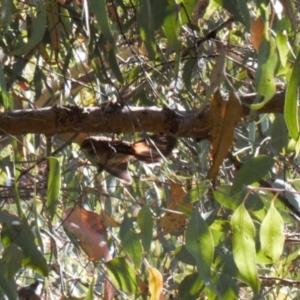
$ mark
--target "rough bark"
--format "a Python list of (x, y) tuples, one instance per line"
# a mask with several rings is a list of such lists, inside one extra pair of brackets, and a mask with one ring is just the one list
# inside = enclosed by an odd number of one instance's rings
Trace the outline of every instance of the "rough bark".
[[(105, 104), (100, 107), (86, 108), (82, 108), (75, 106), (55, 106), (39, 109), (31, 109), (17, 110), (0, 114), (0, 135), (18, 135), (30, 133), (52, 135), (56, 133), (111, 133), (146, 132), (163, 133), (179, 137), (188, 137), (200, 139), (206, 138), (210, 132), (210, 108), (208, 105), (200, 114), (200, 110), (182, 111), (177, 111), (164, 108), (154, 108), (130, 107), (113, 104)], [(257, 113), (282, 113), (284, 105), (284, 91), (278, 93)], [(255, 101), (256, 95), (255, 94), (247, 96), (241, 97), (243, 105), (243, 111), (244, 117), (250, 113), (249, 105)]]

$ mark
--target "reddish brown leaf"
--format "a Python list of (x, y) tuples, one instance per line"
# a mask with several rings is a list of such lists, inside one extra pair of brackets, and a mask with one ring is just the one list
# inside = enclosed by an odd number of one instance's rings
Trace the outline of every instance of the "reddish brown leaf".
[(90, 261), (96, 261), (103, 257), (107, 261), (111, 259), (109, 251), (107, 245), (106, 232), (106, 228), (104, 224), (103, 220), (101, 216), (93, 212), (88, 211), (78, 206), (74, 208), (67, 208), (63, 213), (62, 218), (64, 222), (64, 227), (78, 239), (80, 245), (83, 250), (87, 255)]
[(259, 18), (253, 19), (251, 21), (251, 41), (254, 48), (258, 53), (258, 51), (260, 46), (264, 38), (264, 23), (261, 17), (257, 17)]

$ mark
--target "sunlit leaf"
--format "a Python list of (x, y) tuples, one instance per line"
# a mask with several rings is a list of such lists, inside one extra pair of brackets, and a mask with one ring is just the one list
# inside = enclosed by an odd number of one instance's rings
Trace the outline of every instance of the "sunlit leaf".
[(94, 291), (95, 277), (93, 276), (89, 286), (88, 291), (86, 295), (85, 300), (93, 300), (94, 298)]
[(292, 74), (289, 80), (286, 92), (284, 111), (285, 120), (290, 134), (295, 141), (297, 141), (299, 137), (299, 122), (298, 101), (299, 93), (300, 73), (299, 71), (300, 67), (300, 51), (294, 64)]
[(129, 293), (136, 293), (138, 290), (137, 277), (134, 268), (125, 258), (121, 257), (118, 257), (113, 259), (106, 263), (106, 265), (110, 280), (112, 281), (115, 286), (124, 292)]
[(255, 236), (255, 228), (253, 223), (243, 203), (237, 209), (232, 216), (231, 223), (233, 234), (232, 242), (233, 244), (233, 254), (235, 262), (240, 272), (244, 278), (244, 281), (249, 284), (255, 293), (257, 294), (260, 288), (260, 283), (257, 272), (256, 263), (256, 252), (254, 236)]
[(162, 275), (157, 269), (149, 267), (148, 269), (149, 275), (149, 290), (150, 296), (149, 300), (155, 300), (160, 299), (163, 289), (163, 277)]
[(286, 66), (287, 61), (288, 59), (288, 55), (290, 51), (290, 47), (287, 35), (283, 32), (278, 31), (276, 34), (276, 42), (279, 54), (280, 61), (283, 67)]
[(179, 17), (177, 13), (177, 6), (176, 4), (172, 4), (167, 7), (166, 11), (166, 15), (164, 19), (163, 28), (169, 43), (172, 50), (176, 52), (180, 50), (181, 46), (181, 43), (178, 37), (180, 29), (180, 22)]
[(277, 262), (282, 254), (284, 243), (285, 238), (283, 233), (284, 225), (283, 219), (275, 207), (273, 201), (261, 225), (260, 232), (261, 249), (267, 257), (271, 258), (273, 262)]
[(60, 191), (61, 183), (60, 168), (60, 164), (58, 159), (54, 157), (48, 157), (49, 167), (49, 171), (47, 189), (47, 213), (51, 220), (53, 218), (56, 212), (58, 201)]
[(250, 158), (246, 163), (244, 163), (240, 170), (236, 173), (231, 190), (231, 195), (233, 195), (238, 192), (242, 189), (244, 185), (248, 185), (263, 178), (270, 170), (272, 166), (273, 166), (275, 162), (273, 158), (269, 156), (261, 155), (259, 156)]

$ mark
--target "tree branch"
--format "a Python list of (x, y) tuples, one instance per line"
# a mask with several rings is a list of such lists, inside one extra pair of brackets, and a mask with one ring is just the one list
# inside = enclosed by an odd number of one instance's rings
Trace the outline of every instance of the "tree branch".
[[(111, 133), (147, 132), (162, 133), (168, 134), (177, 137), (189, 137), (199, 139), (203, 139), (208, 137), (210, 133), (210, 109), (209, 105), (201, 114), (198, 109), (187, 111), (179, 111), (166, 108), (154, 108), (132, 107), (122, 106), (118, 104), (107, 103), (97, 107), (82, 108), (75, 106), (55, 106), (33, 110), (31, 109), (17, 110), (0, 114), (0, 135), (18, 135), (30, 133), (52, 135), (56, 133)], [(284, 105), (284, 92), (279, 92), (257, 113), (282, 113)], [(248, 115), (250, 111), (249, 105), (254, 102), (256, 95), (252, 95), (241, 97), (244, 116)]]

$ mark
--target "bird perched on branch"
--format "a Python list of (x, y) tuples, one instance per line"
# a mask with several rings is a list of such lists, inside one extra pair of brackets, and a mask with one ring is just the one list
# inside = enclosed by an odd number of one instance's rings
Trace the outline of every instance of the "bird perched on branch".
[(165, 157), (169, 156), (176, 145), (177, 140), (173, 137), (160, 134), (161, 135), (154, 135), (142, 140), (132, 143), (113, 139), (105, 137), (91, 137), (84, 139), (81, 145), (81, 149), (87, 158), (93, 165), (98, 167), (100, 172), (105, 171), (114, 176), (124, 183), (128, 184), (132, 184), (132, 178), (128, 170), (128, 166), (131, 159), (135, 159), (147, 164), (158, 163)]

